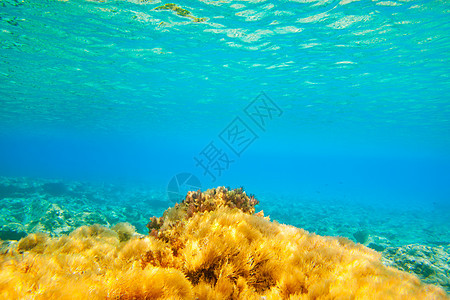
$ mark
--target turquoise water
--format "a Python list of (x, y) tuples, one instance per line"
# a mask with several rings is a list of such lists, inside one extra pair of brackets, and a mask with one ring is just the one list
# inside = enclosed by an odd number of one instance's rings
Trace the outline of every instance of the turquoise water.
[[(398, 236), (390, 241), (398, 247), (413, 243), (432, 246), (449, 244), (450, 210), (450, 3), (446, 1), (262, 1), (182, 1), (175, 4), (191, 13), (182, 17), (170, 10), (154, 9), (167, 3), (158, 1), (24, 1), (0, 0), (0, 176), (44, 178), (148, 187), (159, 201), (176, 201), (166, 192), (170, 181), (181, 173), (190, 174), (203, 189), (220, 185), (235, 187), (241, 186), (260, 197), (261, 207), (279, 221), (299, 226), (320, 234), (343, 235), (355, 240), (355, 233), (362, 230), (388, 239), (390, 230)], [(179, 190), (168, 190), (181, 194), (192, 187), (181, 179)], [(148, 196), (131, 198), (136, 202), (148, 202)]]
[[(167, 184), (171, 177), (181, 172), (195, 173), (204, 186), (225, 185), (244, 185), (254, 189), (287, 190), (304, 193), (321, 189), (332, 195), (380, 193), (384, 196), (410, 201), (412, 196), (421, 201), (449, 201), (450, 97), (450, 39), (449, 4), (443, 1), (286, 1), (275, 3), (264, 1), (205, 1), (176, 3), (196, 17), (208, 19), (202, 23), (166, 10), (154, 10), (164, 2), (140, 1), (1, 1), (0, 123), (2, 175), (86, 178), (104, 180), (141, 180)], [(239, 115), (259, 137), (238, 157), (228, 149), (232, 163), (214, 183), (196, 163), (193, 158), (221, 133)], [(265, 132), (245, 116), (244, 110), (263, 91), (282, 111), (282, 115), (267, 119)]]

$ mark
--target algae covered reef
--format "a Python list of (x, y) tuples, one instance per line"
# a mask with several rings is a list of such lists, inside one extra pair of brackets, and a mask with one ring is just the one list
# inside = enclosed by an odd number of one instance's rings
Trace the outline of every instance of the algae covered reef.
[(189, 192), (184, 201), (167, 210), (162, 217), (152, 217), (148, 225), (149, 235), (136, 234), (134, 227), (127, 223), (120, 223), (110, 228), (98, 225), (82, 226), (68, 235), (53, 238), (43, 233), (31, 234), (12, 245), (0, 256), (0, 298), (5, 299), (224, 299), (330, 299), (336, 298), (363, 299), (448, 299), (445, 291), (435, 286), (423, 284), (416, 276), (383, 265), (377, 252), (343, 238), (322, 237), (294, 227), (270, 221), (262, 212), (255, 214), (255, 206), (258, 202), (253, 196), (249, 196), (241, 189), (232, 190), (221, 187), (203, 192)]

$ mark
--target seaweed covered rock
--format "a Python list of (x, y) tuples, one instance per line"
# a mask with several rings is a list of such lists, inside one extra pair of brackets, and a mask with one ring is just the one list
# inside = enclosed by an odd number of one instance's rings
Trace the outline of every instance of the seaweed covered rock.
[[(255, 206), (260, 202), (252, 195), (247, 195), (243, 188), (233, 189), (233, 190), (223, 187), (217, 187), (204, 192), (198, 191), (190, 191), (182, 202), (166, 210), (161, 218), (152, 217), (147, 225), (151, 235), (154, 234), (164, 225), (163, 231), (171, 227), (175, 224), (185, 221), (197, 213), (201, 213), (215, 210), (221, 207), (236, 208), (245, 213), (252, 214), (255, 212)], [(263, 214), (261, 211), (259, 215)]]
[(162, 218), (154, 218), (150, 224), (151, 234), (144, 237), (135, 236), (132, 225), (121, 224), (111, 229), (97, 225), (80, 227), (67, 236), (52, 238), (46, 235), (31, 235), (21, 240), (13, 249), (0, 256), (0, 299), (319, 299), (448, 299), (446, 292), (437, 287), (421, 283), (417, 277), (382, 264), (379, 253), (343, 238), (322, 237), (291, 226), (279, 224), (254, 213), (255, 198), (246, 195), (242, 189), (231, 190), (220, 187), (206, 192), (190, 192), (182, 203), (166, 211)]

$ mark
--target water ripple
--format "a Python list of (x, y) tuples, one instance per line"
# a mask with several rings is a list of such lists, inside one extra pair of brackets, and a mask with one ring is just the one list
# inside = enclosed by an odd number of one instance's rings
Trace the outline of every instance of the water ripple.
[[(384, 120), (408, 110), (411, 123), (436, 124), (435, 132), (450, 132), (448, 111), (450, 48), (448, 15), (450, 11), (448, 2), (391, 1), (313, 0), (271, 1), (267, 0), (240, 1), (222, 0), (182, 1), (175, 4), (206, 22), (199, 22), (171, 11), (154, 10), (165, 3), (159, 0), (97, 1), (73, 0), (63, 1), (5, 0), (0, 3), (0, 91), (3, 101), (0, 110), (0, 125), (13, 126), (19, 119), (31, 125), (44, 123), (52, 125), (125, 128), (138, 126), (127, 121), (132, 118), (143, 127), (157, 127), (169, 118), (176, 118), (200, 126), (203, 115), (217, 108), (225, 94), (231, 112), (261, 89), (271, 89), (283, 104), (295, 107), (302, 101), (309, 101), (311, 105), (322, 99), (328, 100), (321, 111), (338, 107), (343, 103), (355, 103), (355, 111), (371, 113)], [(180, 103), (187, 106), (196, 103), (196, 114), (178, 113)], [(293, 119), (291, 124), (301, 124), (300, 120)], [(353, 114), (354, 119), (364, 119)], [(406, 116), (402, 122), (409, 122)]]

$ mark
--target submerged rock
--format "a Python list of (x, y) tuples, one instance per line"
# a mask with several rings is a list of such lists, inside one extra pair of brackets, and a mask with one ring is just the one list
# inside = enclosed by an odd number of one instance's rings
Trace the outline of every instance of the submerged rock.
[[(70, 233), (78, 227), (85, 225), (101, 224), (105, 226), (126, 221), (132, 222), (142, 233), (146, 231), (145, 225), (148, 221), (148, 216), (152, 214), (149, 210), (142, 208), (150, 206), (145, 201), (151, 193), (149, 190), (137, 191), (131, 189), (124, 191), (110, 185), (99, 184), (95, 185), (76, 182), (66, 182), (44, 179), (12, 178), (0, 177), (0, 196), (9, 196), (0, 200), (0, 238), (4, 240), (17, 240), (31, 233), (43, 232), (53, 236), (57, 236)], [(132, 207), (128, 204), (121, 203), (120, 199), (128, 200), (139, 204)], [(146, 216), (141, 215), (143, 211), (148, 211)], [(20, 231), (17, 224), (21, 225)], [(1, 189), (6, 187), (2, 193)]]
[(24, 237), (28, 235), (27, 234), (23, 225), (18, 223), (9, 223), (9, 224), (1, 226), (0, 227), (0, 240), (19, 240)]
[(383, 253), (383, 260), (384, 264), (398, 268), (398, 269), (418, 275), (421, 280), (427, 283), (440, 284), (446, 291), (450, 293), (450, 245), (444, 246), (438, 246), (434, 247), (422, 245), (407, 245), (402, 247), (391, 247), (386, 249)]
[(69, 191), (67, 187), (64, 183), (60, 182), (50, 182), (42, 185), (42, 188), (44, 192), (52, 196), (63, 196), (69, 192)]
[(35, 188), (31, 187), (22, 187), (11, 184), (5, 185), (0, 183), (0, 199), (5, 198), (19, 198), (23, 197), (23, 196), (35, 191)]
[(369, 237), (369, 233), (365, 230), (359, 230), (353, 234), (353, 236), (357, 242), (361, 244), (365, 244), (367, 241)]

